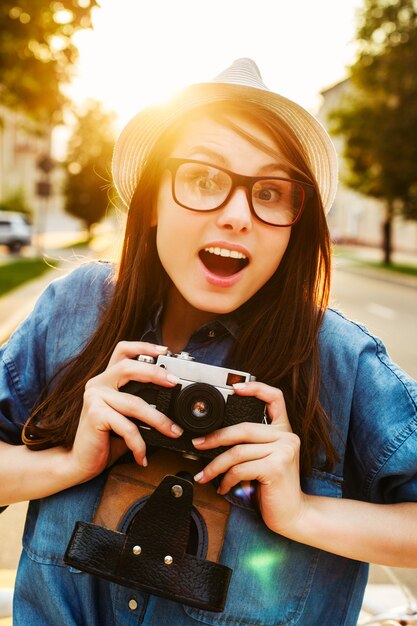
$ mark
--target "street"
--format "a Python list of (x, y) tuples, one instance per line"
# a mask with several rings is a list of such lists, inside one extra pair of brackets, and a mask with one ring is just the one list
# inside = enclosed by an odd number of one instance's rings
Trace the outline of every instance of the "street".
[(365, 269), (354, 267), (347, 261), (343, 259), (336, 259), (336, 266), (334, 274), (331, 296), (331, 305), (340, 310), (348, 317), (365, 325), (369, 331), (383, 340), (391, 357), (413, 377), (417, 379), (417, 279), (401, 284), (393, 281), (388, 282), (380, 277), (377, 271), (368, 274)]

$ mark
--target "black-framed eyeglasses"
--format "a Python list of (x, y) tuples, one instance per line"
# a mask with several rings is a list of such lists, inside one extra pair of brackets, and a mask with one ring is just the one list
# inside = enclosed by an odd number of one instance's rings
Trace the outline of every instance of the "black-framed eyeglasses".
[(170, 157), (165, 160), (165, 165), (172, 175), (172, 194), (176, 203), (187, 209), (197, 211), (214, 211), (226, 205), (237, 186), (245, 189), (250, 209), (253, 215), (263, 222), (267, 224), (279, 227), (288, 227), (294, 225), (300, 217), (303, 209), (314, 193), (314, 186), (308, 183), (287, 178), (262, 176), (254, 177), (238, 174), (221, 167), (212, 165), (199, 160), (185, 159)]

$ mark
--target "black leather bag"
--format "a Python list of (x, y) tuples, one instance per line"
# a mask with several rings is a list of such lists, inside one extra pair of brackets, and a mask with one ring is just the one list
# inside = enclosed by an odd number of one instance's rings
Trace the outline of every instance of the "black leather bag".
[[(152, 484), (160, 473), (179, 464), (183, 467), (185, 461), (177, 454), (165, 450), (160, 457), (164, 462), (159, 466), (156, 459), (151, 458), (152, 471), (145, 470), (134, 464), (118, 466), (111, 472), (93, 523), (81, 521), (77, 522), (64, 557), (66, 563), (78, 569), (107, 579), (130, 588), (157, 595), (198, 608), (213, 611), (223, 611), (232, 570), (206, 557), (211, 556), (216, 558), (220, 551), (230, 506), (217, 495), (211, 485), (196, 486), (196, 506), (193, 506), (194, 487), (191, 479), (183, 477), (186, 471), (166, 475), (154, 490)], [(214, 536), (210, 542), (210, 532)]]

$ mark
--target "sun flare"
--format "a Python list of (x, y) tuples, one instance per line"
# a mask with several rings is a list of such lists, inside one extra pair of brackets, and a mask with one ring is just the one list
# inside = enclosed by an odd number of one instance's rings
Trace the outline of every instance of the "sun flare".
[(87, 98), (93, 98), (103, 102), (108, 109), (116, 112), (120, 126), (147, 104), (165, 100), (187, 83), (208, 80), (239, 57), (248, 56), (257, 61), (267, 85), (311, 110), (317, 108), (319, 90), (344, 77), (346, 64), (353, 60), (354, 47), (352, 42), (355, 30), (355, 9), (362, 5), (360, 0), (336, 3), (331, 0), (319, 0), (315, 3), (305, 0), (295, 3), (287, 3), (284, 8), (274, 0), (259, 0), (255, 10), (251, 0), (211, 0), (210, 5), (201, 5), (192, 0), (155, 0), (146, 4), (131, 0), (123, 0), (117, 3), (110, 0), (101, 0), (101, 6), (93, 11), (93, 30), (79, 31), (73, 39), (80, 51), (79, 68), (67, 93), (78, 103)]

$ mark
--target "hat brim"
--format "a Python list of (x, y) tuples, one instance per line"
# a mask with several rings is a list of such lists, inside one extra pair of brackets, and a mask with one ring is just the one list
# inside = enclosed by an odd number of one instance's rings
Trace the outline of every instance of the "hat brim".
[(334, 146), (327, 132), (315, 117), (298, 104), (271, 91), (238, 84), (212, 82), (192, 85), (184, 90), (178, 97), (166, 105), (148, 107), (131, 119), (122, 131), (115, 145), (112, 163), (113, 180), (117, 191), (124, 204), (128, 207), (138, 182), (141, 171), (153, 147), (161, 134), (170, 128), (171, 124), (183, 114), (210, 103), (237, 100), (255, 103), (267, 108), (285, 121), (299, 139), (305, 150), (308, 161), (318, 186), (325, 212), (330, 210), (336, 193), (338, 176), (337, 158)]

